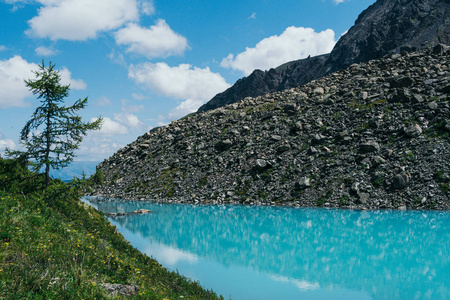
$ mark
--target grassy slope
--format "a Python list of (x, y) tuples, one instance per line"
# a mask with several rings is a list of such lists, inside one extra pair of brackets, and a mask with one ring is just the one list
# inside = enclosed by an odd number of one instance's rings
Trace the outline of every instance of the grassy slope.
[(126, 242), (123, 238), (101, 213), (79, 202), (78, 187), (71, 187), (56, 181), (46, 190), (34, 191), (41, 186), (42, 179), (29, 172), (17, 161), (4, 160), (0, 158), (0, 299), (102, 299), (107, 296), (99, 284), (108, 283), (135, 284), (140, 287), (139, 294), (133, 297), (140, 299), (180, 299), (180, 295), (187, 299), (217, 299), (213, 292), (206, 291), (197, 284), (173, 272), (169, 272), (155, 261), (142, 254)]

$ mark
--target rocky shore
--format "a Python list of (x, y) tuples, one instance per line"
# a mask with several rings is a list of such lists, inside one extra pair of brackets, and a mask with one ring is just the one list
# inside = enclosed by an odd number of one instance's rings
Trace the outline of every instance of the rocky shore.
[(97, 166), (104, 173), (105, 183), (94, 188), (93, 195), (116, 198), (195, 203), (234, 203), (264, 205), (312, 206), (369, 209), (449, 209), (450, 155), (450, 105), (448, 96), (450, 89), (449, 47), (439, 45), (434, 48), (412, 53), (405, 52), (359, 64), (354, 64), (346, 69), (295, 88), (252, 98), (207, 112), (192, 115), (146, 133)]

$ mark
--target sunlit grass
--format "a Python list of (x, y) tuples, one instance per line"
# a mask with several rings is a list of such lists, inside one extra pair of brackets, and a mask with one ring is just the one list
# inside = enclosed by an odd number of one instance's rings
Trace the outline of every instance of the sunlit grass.
[(123, 238), (101, 213), (79, 201), (74, 189), (61, 183), (56, 183), (47, 190), (23, 195), (0, 190), (0, 299), (104, 299), (107, 295), (100, 285), (106, 283), (135, 284), (140, 288), (139, 293), (132, 298), (141, 299), (180, 299), (180, 295), (187, 299), (217, 299), (214, 293), (202, 289), (200, 285), (185, 278), (176, 273), (168, 271), (156, 262), (138, 251), (126, 242)]

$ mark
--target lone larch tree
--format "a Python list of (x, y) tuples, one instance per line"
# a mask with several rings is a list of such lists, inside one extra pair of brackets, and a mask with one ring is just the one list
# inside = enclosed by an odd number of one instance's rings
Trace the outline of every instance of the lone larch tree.
[(93, 122), (83, 122), (77, 112), (87, 106), (88, 98), (77, 100), (72, 106), (64, 106), (63, 103), (65, 98), (69, 96), (70, 85), (60, 85), (61, 77), (55, 67), (50, 61), (47, 68), (43, 60), (41, 65), (39, 65), (39, 69), (33, 72), (36, 78), (25, 80), (25, 84), (40, 100), (41, 104), (34, 112), (31, 119), (27, 122), (21, 132), (20, 140), (22, 145), (27, 149), (26, 156), (30, 159), (34, 170), (38, 171), (45, 166), (45, 171), (46, 185), (48, 186), (50, 179), (50, 168), (58, 169), (65, 167), (72, 162), (75, 155), (75, 151), (86, 134), (88, 130), (96, 130), (100, 129), (102, 122), (102, 117)]

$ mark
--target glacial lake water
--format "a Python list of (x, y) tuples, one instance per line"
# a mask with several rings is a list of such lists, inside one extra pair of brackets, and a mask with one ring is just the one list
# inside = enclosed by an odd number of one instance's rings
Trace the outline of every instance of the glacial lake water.
[(145, 202), (95, 202), (87, 198), (96, 208), (105, 212), (128, 212), (143, 208), (153, 210), (152, 214), (109, 217), (111, 222), (134, 247), (156, 260), (170, 270), (175, 270), (228, 299), (343, 299), (347, 300), (384, 299), (450, 299), (450, 212), (424, 211), (365, 211), (266, 207), (160, 204)]

